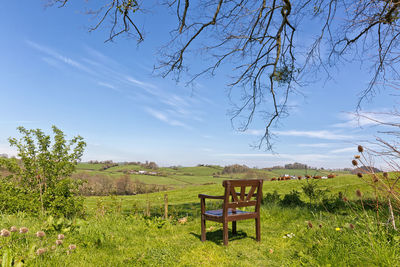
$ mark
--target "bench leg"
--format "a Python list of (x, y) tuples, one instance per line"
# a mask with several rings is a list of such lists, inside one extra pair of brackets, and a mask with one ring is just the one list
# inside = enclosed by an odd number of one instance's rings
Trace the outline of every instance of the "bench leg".
[(255, 218), (256, 230), (256, 240), (259, 241), (261, 240), (261, 236), (260, 225), (260, 218), (258, 217), (259, 218)]
[(202, 214), (201, 219), (201, 240), (203, 243), (206, 239), (206, 221), (203, 216)]
[(232, 221), (232, 234), (236, 235), (237, 233), (237, 226), (236, 221)]
[(228, 222), (223, 222), (223, 241), (224, 245), (228, 245)]

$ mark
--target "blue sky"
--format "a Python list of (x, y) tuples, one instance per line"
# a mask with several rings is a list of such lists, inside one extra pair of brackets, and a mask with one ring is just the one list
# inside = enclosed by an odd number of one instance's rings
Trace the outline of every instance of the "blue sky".
[[(1, 1), (0, 6), (0, 29), (2, 37), (0, 44), (0, 103), (2, 114), (0, 121), (0, 153), (16, 154), (8, 145), (7, 137), (18, 135), (15, 127), (40, 128), (50, 133), (51, 125), (56, 125), (70, 137), (78, 134), (84, 137), (88, 145), (83, 160), (154, 161), (163, 166), (175, 165), (192, 166), (200, 163), (226, 165), (236, 163), (260, 167), (279, 165), (296, 161), (317, 167), (336, 168), (350, 167), (351, 158), (356, 152), (356, 145), (373, 139), (377, 129), (367, 120), (356, 121), (351, 113), (355, 111), (358, 93), (367, 85), (369, 72), (358, 69), (359, 65), (342, 65), (332, 71), (335, 78), (327, 83), (317, 82), (300, 89), (304, 96), (296, 95), (289, 100), (292, 107), (290, 116), (282, 121), (276, 130), (274, 153), (253, 149), (250, 145), (258, 140), (263, 128), (262, 119), (255, 120), (246, 133), (237, 132), (232, 128), (228, 111), (232, 107), (227, 96), (228, 71), (222, 70), (216, 77), (199, 79), (195, 87), (185, 87), (183, 83), (177, 83), (169, 77), (161, 78), (152, 74), (158, 48), (165, 43), (169, 35), (168, 31), (175, 25), (174, 18), (155, 8), (150, 17), (143, 18), (146, 35), (145, 41), (138, 46), (134, 39), (122, 37), (113, 42), (104, 43), (108, 33), (106, 28), (88, 34), (88, 28), (95, 22), (82, 13), (85, 7), (76, 1), (67, 8), (44, 8), (43, 1), (27, 1), (22, 5), (17, 1)], [(364, 105), (364, 112), (384, 111), (391, 107), (387, 100), (389, 92), (381, 92), (373, 101)]]

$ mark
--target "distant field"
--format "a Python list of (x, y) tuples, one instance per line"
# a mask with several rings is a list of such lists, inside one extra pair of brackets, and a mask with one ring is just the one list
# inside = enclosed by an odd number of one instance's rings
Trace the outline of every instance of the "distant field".
[[(103, 175), (114, 178), (120, 177), (123, 175), (128, 175), (132, 180), (136, 180), (151, 185), (164, 185), (171, 186), (175, 188), (180, 188), (183, 186), (212, 184), (220, 184), (225, 179), (242, 179), (257, 178), (268, 179), (285, 175), (303, 176), (307, 174), (312, 175), (326, 176), (332, 173), (339, 175), (344, 175), (349, 173), (347, 172), (335, 172), (320, 170), (308, 169), (307, 171), (303, 169), (251, 169), (245, 173), (236, 173), (222, 174), (223, 167), (217, 166), (176, 167), (174, 168), (165, 167), (161, 167), (156, 170), (147, 169), (139, 165), (119, 165), (104, 170), (100, 170), (103, 166), (103, 164), (99, 164), (79, 163), (77, 169), (77, 173), (84, 173), (95, 176), (98, 175)], [(154, 175), (132, 174), (133, 171), (140, 171), (155, 172), (159, 175)]]

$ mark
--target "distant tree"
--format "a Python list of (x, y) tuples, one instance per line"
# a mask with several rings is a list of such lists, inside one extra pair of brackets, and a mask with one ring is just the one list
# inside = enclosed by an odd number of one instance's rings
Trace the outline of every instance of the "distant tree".
[(296, 163), (291, 164), (287, 164), (285, 165), (285, 169), (306, 169), (308, 166), (305, 164), (303, 164), (295, 162)]
[(250, 168), (248, 166), (244, 165), (235, 164), (233, 165), (225, 166), (223, 170), (222, 169), (222, 174), (240, 173), (245, 173), (250, 171)]

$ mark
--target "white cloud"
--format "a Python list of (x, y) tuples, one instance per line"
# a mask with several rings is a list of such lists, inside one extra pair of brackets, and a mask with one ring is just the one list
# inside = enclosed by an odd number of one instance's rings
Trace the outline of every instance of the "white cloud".
[(159, 120), (164, 122), (170, 125), (174, 126), (178, 126), (186, 128), (190, 128), (187, 125), (177, 120), (173, 119), (171, 119), (162, 112), (156, 110), (151, 108), (145, 108), (146, 112), (147, 112), (151, 115)]
[(395, 122), (399, 123), (400, 117), (389, 113), (387, 110), (382, 110), (380, 111), (368, 111), (360, 112), (358, 115), (354, 113), (344, 113), (341, 118), (345, 120), (345, 122), (334, 124), (333, 127), (342, 128), (354, 128), (366, 126), (370, 126), (379, 125), (379, 122), (386, 123), (391, 123)]
[(334, 144), (330, 143), (313, 143), (309, 144), (299, 144), (296, 146), (301, 147), (319, 148), (327, 148), (332, 146)]
[(357, 151), (356, 147), (355, 146), (353, 147), (349, 147), (337, 149), (330, 151), (330, 153), (342, 153), (351, 152), (356, 153)]
[[(95, 74), (91, 69), (77, 61), (65, 56), (64, 56), (57, 52), (45, 46), (37, 44), (37, 43), (27, 40), (26, 43), (33, 48), (61, 62), (71, 66), (85, 72), (95, 75)], [(45, 61), (49, 63), (49, 64), (54, 66), (54, 62), (50, 62), (49, 60)]]
[(355, 138), (353, 136), (336, 133), (329, 131), (324, 130), (320, 131), (305, 131), (289, 130), (287, 131), (278, 131), (274, 132), (278, 135), (288, 136), (292, 136), (305, 137), (332, 140), (346, 140)]
[(121, 90), (117, 89), (116, 86), (113, 85), (109, 83), (103, 82), (97, 82), (98, 85), (111, 89), (118, 92), (121, 92)]
[(330, 159), (337, 158), (337, 156), (335, 155), (323, 154), (300, 154), (302, 153), (295, 154), (297, 153), (291, 154), (279, 154), (257, 153), (227, 153), (225, 154), (217, 154), (216, 156), (220, 157), (237, 158), (267, 158), (279, 160), (293, 161), (300, 162), (325, 162), (325, 161)]
[(241, 133), (245, 134), (250, 135), (260, 136), (264, 134), (266, 132), (262, 130), (253, 129), (249, 129), (244, 132)]

